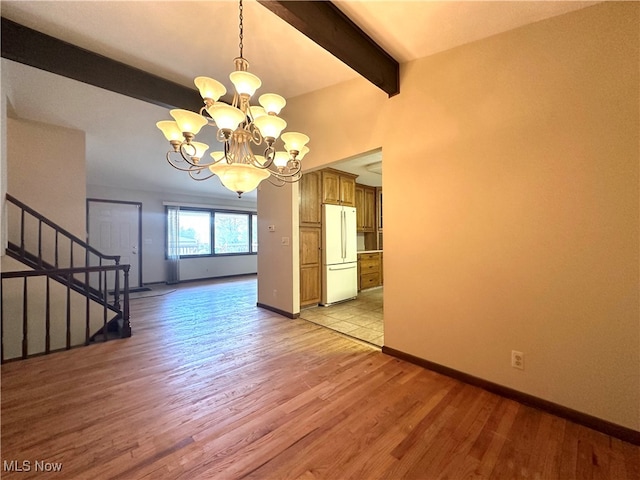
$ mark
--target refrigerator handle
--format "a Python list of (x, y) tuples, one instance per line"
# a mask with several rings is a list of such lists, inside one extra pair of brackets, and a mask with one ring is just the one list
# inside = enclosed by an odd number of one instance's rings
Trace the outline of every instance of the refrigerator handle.
[(342, 265), (333, 266), (329, 266), (328, 269), (330, 271), (335, 271), (348, 270), (357, 268), (357, 263), (351, 262), (353, 263), (346, 263)]
[(342, 209), (341, 216), (341, 238), (342, 255), (343, 261), (346, 257), (346, 212)]
[(348, 245), (347, 224), (347, 213), (345, 210), (344, 215), (344, 257), (346, 261), (348, 250)]

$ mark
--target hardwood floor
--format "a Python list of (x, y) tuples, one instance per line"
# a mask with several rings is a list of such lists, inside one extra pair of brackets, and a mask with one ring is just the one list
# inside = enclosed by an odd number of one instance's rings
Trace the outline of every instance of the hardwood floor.
[[(378, 350), (301, 319), (292, 320), (255, 307), (255, 280), (250, 278), (226, 283), (188, 283), (170, 294), (131, 301), (133, 337), (2, 366), (2, 479), (56, 478), (73, 479), (350, 479), (515, 478), (538, 479), (606, 478), (619, 480), (640, 478), (640, 448), (384, 354)], [(36, 461), (62, 464), (59, 473), (36, 471)], [(5, 471), (17, 465), (31, 467), (27, 472)]]

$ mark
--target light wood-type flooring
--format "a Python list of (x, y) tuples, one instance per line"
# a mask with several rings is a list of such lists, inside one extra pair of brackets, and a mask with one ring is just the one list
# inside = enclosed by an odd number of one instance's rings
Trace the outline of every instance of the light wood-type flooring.
[[(184, 284), (169, 294), (132, 300), (133, 337), (2, 366), (2, 468), (29, 467), (29, 472), (3, 472), (2, 479), (279, 479), (511, 479), (548, 479), (595, 478), (620, 480), (640, 478), (640, 448), (383, 354), (380, 350), (304, 320), (292, 320), (255, 307), (255, 278), (234, 281)], [(59, 462), (62, 470), (57, 473), (35, 471)]]

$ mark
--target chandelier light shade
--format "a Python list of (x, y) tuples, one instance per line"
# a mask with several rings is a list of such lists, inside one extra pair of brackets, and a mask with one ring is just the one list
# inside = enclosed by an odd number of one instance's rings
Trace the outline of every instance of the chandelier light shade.
[(179, 130), (184, 133), (189, 133), (194, 136), (199, 133), (202, 127), (208, 123), (205, 118), (198, 114), (187, 110), (177, 109), (172, 109), (169, 114), (174, 118)]
[(285, 147), (299, 152), (309, 141), (309, 137), (301, 133), (293, 132), (288, 132), (282, 135), (282, 139), (288, 147)]
[(279, 137), (281, 132), (286, 126), (286, 122), (282, 119), (273, 115), (264, 115), (254, 120), (255, 125), (260, 131), (264, 138), (275, 139)]
[(175, 121), (160, 121), (155, 125), (162, 131), (168, 141), (172, 142), (175, 141), (182, 142), (183, 136), (182, 132)]
[(195, 78), (194, 82), (198, 89), (202, 98), (215, 102), (219, 100), (219, 98), (226, 94), (226, 87), (219, 82), (213, 79), (206, 77), (201, 76)]
[(250, 108), (250, 112), (254, 120), (259, 117), (263, 116), (267, 114), (266, 110), (261, 106), (251, 106)]
[(261, 80), (256, 76), (246, 71), (235, 71), (228, 75), (235, 88), (236, 92), (240, 95), (246, 95), (249, 97), (253, 96), (256, 91), (261, 85)]
[(202, 158), (204, 154), (209, 147), (208, 145), (200, 142), (191, 142), (192, 147), (195, 149), (195, 152), (192, 156), (193, 159), (197, 158), (198, 160)]
[(289, 159), (288, 156), (287, 152), (276, 152), (274, 160), (274, 164), (278, 167), (285, 167)]
[(305, 155), (310, 151), (309, 147), (305, 146), (303, 146), (301, 150), (299, 152), (298, 157), (297, 155), (298, 160), (302, 160)]
[(233, 191), (241, 191), (245, 192), (254, 190), (259, 184), (263, 180), (271, 175), (266, 169), (260, 169), (248, 164), (242, 164), (228, 165), (223, 163), (222, 165), (217, 165), (211, 166), (213, 172), (219, 177), (222, 184), (227, 188)]
[(224, 104), (215, 104), (205, 109), (220, 130), (228, 130), (230, 135), (245, 118), (245, 114), (240, 109)]
[[(301, 160), (309, 151), (307, 135), (295, 132), (282, 132), (287, 126), (286, 121), (278, 116), (286, 104), (286, 100), (278, 94), (266, 93), (259, 96), (257, 105), (250, 105), (250, 101), (262, 84), (260, 79), (248, 71), (249, 64), (243, 56), (243, 2), (239, 0), (240, 56), (234, 59), (235, 70), (228, 76), (234, 88), (233, 99), (230, 105), (220, 100), (227, 92), (226, 86), (216, 80), (203, 76), (195, 77), (194, 82), (205, 104), (198, 113), (176, 108), (169, 112), (174, 121), (166, 120), (157, 122), (157, 126), (172, 146), (166, 156), (168, 163), (176, 169), (187, 172), (192, 179), (200, 181), (217, 176), (224, 186), (239, 195), (254, 190), (265, 178), (278, 187), (301, 179)], [(209, 145), (195, 140), (196, 135), (207, 125), (218, 129), (213, 138), (223, 144), (224, 150), (211, 152), (209, 156), (212, 160), (202, 161)], [(280, 138), (284, 150), (278, 150), (276, 144)], [(261, 154), (254, 153), (254, 149), (261, 149)]]
[(282, 109), (286, 104), (286, 100), (279, 95), (270, 93), (272, 94), (264, 94), (259, 97), (259, 103), (264, 109), (267, 114), (278, 115)]

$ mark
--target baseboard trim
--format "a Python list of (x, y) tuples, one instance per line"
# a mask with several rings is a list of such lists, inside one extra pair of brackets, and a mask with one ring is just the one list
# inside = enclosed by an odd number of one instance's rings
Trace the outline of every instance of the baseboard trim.
[(295, 319), (300, 317), (300, 313), (293, 313), (287, 312), (283, 310), (258, 302), (256, 305), (261, 308), (277, 313), (288, 318)]
[(180, 280), (173, 282), (159, 282), (161, 283), (165, 283), (169, 285), (174, 284), (189, 283), (193, 282), (210, 281), (217, 281), (215, 280), (226, 281), (231, 280), (235, 278), (241, 279), (243, 277), (253, 277), (257, 276), (257, 272), (251, 272), (249, 273), (244, 273), (228, 275), (208, 277), (197, 278)]
[(388, 355), (404, 360), (422, 367), (453, 378), (468, 384), (476, 386), (496, 394), (574, 422), (635, 445), (640, 445), (640, 432), (563, 406), (477, 377), (465, 373), (383, 345), (382, 352)]

